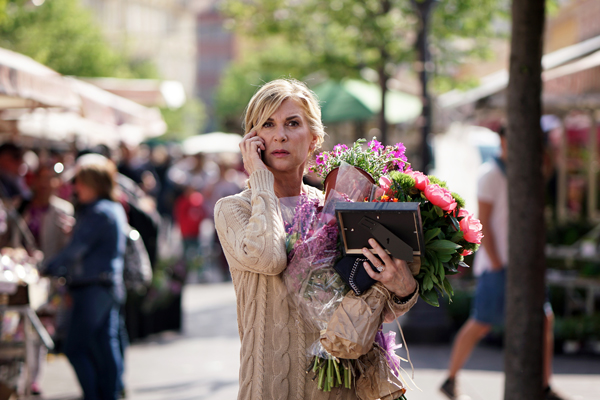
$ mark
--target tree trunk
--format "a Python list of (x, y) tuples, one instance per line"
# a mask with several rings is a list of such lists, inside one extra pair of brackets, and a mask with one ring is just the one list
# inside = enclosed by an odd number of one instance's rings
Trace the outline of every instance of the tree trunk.
[[(385, 116), (386, 110), (386, 106), (385, 99), (387, 91), (387, 83), (388, 77), (385, 71), (385, 65), (382, 65), (378, 71), (379, 75), (379, 83), (381, 91), (381, 109), (379, 115), (379, 128), (381, 136), (379, 138), (383, 145), (387, 145), (388, 137), (388, 127), (387, 122)], [(382, 50), (382, 54), (384, 53)], [(369, 140), (372, 138), (368, 138)]]
[(428, 88), (429, 74), (431, 59), (428, 42), (428, 37), (431, 13), (437, 0), (412, 0), (412, 4), (415, 8), (420, 19), (420, 23), (415, 44), (419, 59), (420, 69), (419, 74), (422, 90), (422, 115), (420, 123), (421, 133), (421, 163), (420, 168), (423, 173), (428, 173), (432, 165), (432, 157), (428, 143), (428, 138), (432, 129), (432, 115), (431, 98)]
[(543, 305), (545, 297), (545, 259), (544, 254), (545, 236), (542, 164), (543, 143), (540, 124), (541, 110), (541, 59), (543, 51), (543, 37), (545, 13), (545, 0), (514, 0), (512, 6), (512, 32), (510, 66), (510, 77), (507, 102), (508, 126), (507, 134), (508, 144), (508, 160), (507, 164), (509, 208), (509, 260), (507, 282), (505, 353), (505, 400), (543, 400)]

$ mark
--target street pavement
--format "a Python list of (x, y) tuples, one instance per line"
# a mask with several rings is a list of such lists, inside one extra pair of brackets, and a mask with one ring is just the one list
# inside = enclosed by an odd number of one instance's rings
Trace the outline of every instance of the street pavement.
[[(182, 333), (167, 332), (134, 344), (128, 350), (126, 357), (126, 380), (128, 400), (236, 400), (238, 387), (239, 349), (234, 289), (231, 283), (186, 285), (184, 296), (184, 328)], [(460, 400), (499, 400), (503, 398), (503, 387), (504, 383), (502, 351), (499, 347), (479, 345), (459, 377), (463, 395)], [(584, 355), (556, 355), (554, 365), (553, 386), (573, 400), (600, 400), (600, 356)], [(444, 379), (450, 351), (450, 345), (409, 345), (409, 352), (415, 368), (414, 380), (419, 389), (409, 390), (406, 397), (410, 400), (445, 400), (437, 389)], [(80, 400), (81, 393), (72, 369), (64, 356), (51, 356), (46, 366), (41, 384), (45, 400)], [(400, 348), (399, 355), (406, 358), (406, 352)], [(405, 363), (404, 368), (410, 372), (410, 367)]]

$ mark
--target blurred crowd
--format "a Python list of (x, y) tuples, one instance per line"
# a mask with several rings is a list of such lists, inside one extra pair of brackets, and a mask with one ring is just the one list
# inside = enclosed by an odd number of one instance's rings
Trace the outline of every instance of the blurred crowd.
[[(143, 290), (127, 290), (127, 299), (121, 310), (121, 346), (132, 340), (165, 330), (181, 330), (181, 289), (186, 282), (217, 282), (231, 279), (228, 267), (214, 231), (213, 214), (214, 205), (220, 198), (241, 192), (247, 178), (239, 154), (233, 153), (188, 154), (176, 145), (148, 145), (130, 146), (122, 142), (118, 148), (98, 146), (92, 148), (59, 150), (42, 147), (26, 147), (10, 142), (0, 144), (0, 248), (3, 254), (23, 248), (42, 266), (73, 241), (72, 233), (77, 227), (77, 219), (85, 205), (81, 200), (81, 189), (77, 189), (75, 179), (81, 168), (78, 164), (90, 154), (100, 154), (115, 164), (116, 203), (121, 205), (130, 227), (138, 231), (145, 246), (154, 274), (153, 283)], [(62, 351), (61, 345), (67, 335), (74, 298), (69, 292), (69, 283), (63, 279), (45, 278), (48, 283), (48, 298), (37, 309), (38, 314), (57, 345), (57, 351)], [(33, 376), (32, 392), (39, 392), (38, 377), (46, 352), (39, 346), (39, 363), (31, 367)]]

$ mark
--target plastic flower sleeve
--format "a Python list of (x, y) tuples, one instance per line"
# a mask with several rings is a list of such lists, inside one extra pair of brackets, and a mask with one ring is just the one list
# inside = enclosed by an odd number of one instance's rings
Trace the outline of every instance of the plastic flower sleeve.
[(319, 331), (325, 329), (330, 316), (333, 311), (342, 300), (348, 288), (332, 267), (340, 255), (338, 247), (338, 229), (334, 214), (334, 202), (342, 199), (337, 193), (331, 201), (327, 202), (321, 211), (313, 217), (310, 225), (303, 222), (297, 222), (303, 219), (312, 212), (306, 204), (312, 200), (303, 200), (298, 203), (296, 215), (296, 222), (293, 226), (300, 230), (289, 232), (288, 237), (297, 237), (293, 244), (293, 248), (288, 253), (291, 257), (283, 274), (283, 280), (288, 290), (289, 297), (307, 324), (312, 325), (312, 329)]
[(373, 184), (353, 167), (345, 163), (340, 168), (335, 189), (320, 210), (316, 201), (305, 196), (281, 199), (280, 204), (287, 236), (288, 265), (282, 276), (288, 290), (289, 297), (307, 324), (311, 325), (314, 330), (321, 331), (325, 329), (331, 316), (349, 289), (332, 267), (341, 255), (339, 248), (339, 231), (335, 214), (335, 204), (339, 201), (361, 201), (364, 195), (371, 192)]
[(357, 364), (357, 368), (360, 372), (356, 384), (356, 394), (359, 400), (388, 400), (405, 399), (404, 395), (406, 391), (406, 389), (402, 381), (394, 372), (390, 367), (387, 361), (383, 350), (378, 346), (374, 346), (367, 354), (358, 359)]
[(365, 201), (365, 199), (369, 200), (374, 186), (373, 183), (353, 166), (345, 162), (342, 162), (339, 167), (339, 171), (334, 190), (339, 193), (344, 195), (349, 200), (355, 202), (360, 202)]

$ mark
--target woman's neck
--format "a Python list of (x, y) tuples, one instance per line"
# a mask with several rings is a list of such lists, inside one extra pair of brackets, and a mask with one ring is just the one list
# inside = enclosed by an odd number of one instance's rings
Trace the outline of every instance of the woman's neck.
[(278, 176), (278, 174), (275, 174), (274, 189), (275, 193), (278, 198), (291, 197), (298, 196), (302, 194), (304, 190), (303, 185), (302, 175), (298, 176)]

